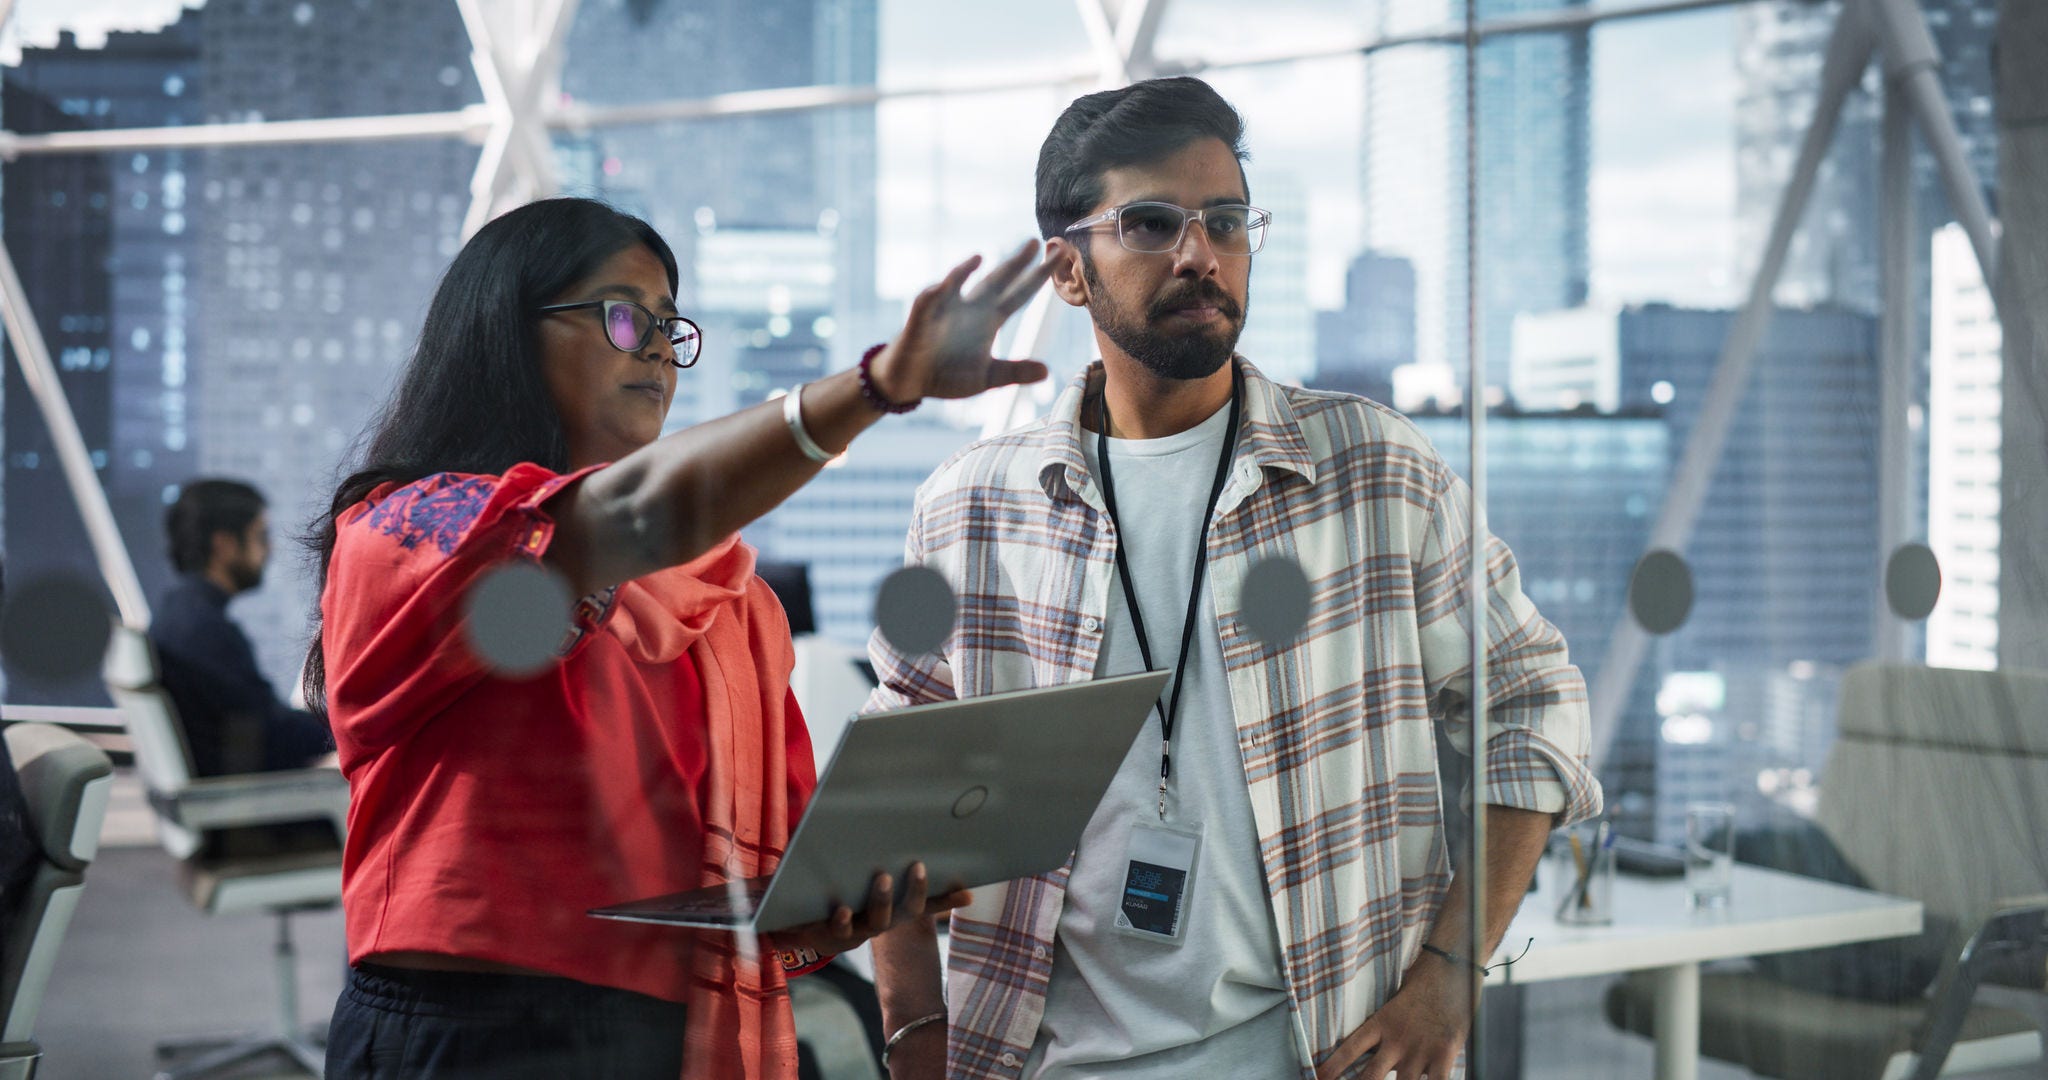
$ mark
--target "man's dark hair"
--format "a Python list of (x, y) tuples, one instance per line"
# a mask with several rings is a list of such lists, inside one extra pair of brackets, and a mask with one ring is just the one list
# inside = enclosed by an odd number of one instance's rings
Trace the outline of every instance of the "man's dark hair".
[(1192, 77), (1182, 76), (1148, 80), (1078, 98), (1059, 117), (1041, 148), (1036, 173), (1036, 214), (1043, 238), (1056, 238), (1103, 199), (1103, 174), (1110, 168), (1159, 161), (1202, 137), (1219, 139), (1241, 163), (1249, 157), (1243, 143), (1243, 122), (1236, 110), (1205, 82)]
[[(431, 300), (417, 344), (392, 395), (369, 428), (358, 467), (341, 481), (307, 539), (316, 563), (315, 597), (322, 593), (336, 537), (336, 519), (381, 484), (409, 483), (440, 472), (498, 475), (521, 463), (533, 463), (561, 473), (569, 469), (567, 440), (543, 374), (537, 308), (597, 271), (616, 254), (640, 245), (661, 262), (672, 294), (678, 285), (678, 265), (671, 249), (647, 222), (592, 199), (565, 197), (535, 201), (486, 223), (456, 254)], [(325, 676), (318, 606), (303, 684), (309, 709), (325, 714)]]
[(253, 486), (239, 481), (217, 478), (205, 478), (188, 482), (166, 512), (165, 523), (169, 558), (177, 571), (188, 574), (204, 572), (211, 557), (213, 535), (224, 532), (240, 539), (252, 523), (268, 507), (265, 499)]

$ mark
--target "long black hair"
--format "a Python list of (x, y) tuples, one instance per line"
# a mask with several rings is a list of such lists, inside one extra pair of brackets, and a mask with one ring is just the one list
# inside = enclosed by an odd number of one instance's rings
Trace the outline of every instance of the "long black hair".
[(313, 523), (306, 540), (318, 565), (313, 635), (304, 671), (307, 707), (325, 714), (325, 673), (318, 597), (324, 589), (339, 516), (384, 483), (406, 483), (441, 472), (499, 475), (518, 463), (531, 462), (559, 472), (568, 469), (567, 440), (542, 371), (535, 309), (596, 272), (611, 257), (638, 244), (647, 247), (662, 261), (672, 294), (678, 285), (678, 267), (672, 251), (648, 223), (593, 199), (553, 198), (524, 205), (488, 223), (457, 253), (435, 292), (415, 348), (396, 389), (369, 428), (359, 466), (339, 483), (326, 511)]

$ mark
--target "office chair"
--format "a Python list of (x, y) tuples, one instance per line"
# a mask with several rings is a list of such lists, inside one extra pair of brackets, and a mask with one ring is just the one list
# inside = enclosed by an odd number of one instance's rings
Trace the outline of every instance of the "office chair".
[(0, 960), (0, 1071), (0, 1080), (26, 1080), (34, 1076), (42, 1051), (31, 1035), (57, 955), (83, 890), (85, 869), (95, 855), (112, 785), (112, 767), (106, 754), (74, 733), (52, 725), (36, 723), (8, 724), (4, 734), (26, 800), (29, 828), (42, 853), (7, 928)]
[[(296, 957), (289, 920), (296, 912), (333, 908), (341, 897), (341, 848), (348, 803), (347, 783), (336, 769), (322, 768), (197, 778), (174, 706), (158, 681), (159, 667), (148, 638), (130, 627), (116, 627), (102, 670), (110, 694), (124, 715), (163, 847), (181, 863), (181, 878), (188, 901), (209, 915), (264, 911), (276, 919), (277, 936), (273, 951), (276, 1005), (270, 1032), (252, 1037), (198, 1039), (159, 1043), (159, 1054), (207, 1046), (208, 1052), (158, 1073), (158, 1080), (194, 1080), (266, 1053), (284, 1053), (317, 1078), (323, 1073), (324, 1051), (298, 1017)], [(320, 820), (332, 823), (332, 838), (256, 854), (240, 854), (207, 841), (256, 827)]]

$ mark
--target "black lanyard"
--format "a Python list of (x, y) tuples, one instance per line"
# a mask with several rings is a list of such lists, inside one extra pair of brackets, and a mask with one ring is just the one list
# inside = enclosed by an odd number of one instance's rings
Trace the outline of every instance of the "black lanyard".
[[(1162, 751), (1159, 788), (1159, 814), (1164, 820), (1166, 791), (1171, 769), (1171, 738), (1184, 684), (1183, 678), (1196, 623), (1198, 601), (1208, 562), (1207, 539), (1211, 522), (1228, 476), (1238, 435), (1242, 395), (1242, 375), (1233, 367), (1233, 386), (1227, 432), (1206, 510), (1202, 517), (1194, 571), (1170, 704), (1155, 701), (1162, 724)], [(1099, 413), (1098, 454), (1106, 510), (1119, 535), (1114, 550), (1115, 563), (1134, 626), (1138, 647), (1147, 670), (1156, 670), (1147, 633), (1127, 563), (1117, 513), (1112, 469), (1106, 435), (1110, 426), (1105, 385)]]

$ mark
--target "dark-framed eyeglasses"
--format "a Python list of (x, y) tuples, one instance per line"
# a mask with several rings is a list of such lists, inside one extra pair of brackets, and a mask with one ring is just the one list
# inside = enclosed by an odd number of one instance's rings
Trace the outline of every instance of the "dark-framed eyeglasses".
[(1243, 204), (1224, 204), (1193, 211), (1171, 203), (1146, 201), (1119, 206), (1069, 226), (1064, 232), (1071, 233), (1114, 221), (1121, 246), (1138, 253), (1165, 253), (1177, 250), (1183, 241), (1189, 221), (1202, 222), (1209, 245), (1219, 254), (1247, 256), (1261, 249), (1271, 216), (1267, 211)]
[(702, 336), (700, 328), (690, 319), (680, 316), (658, 316), (634, 301), (612, 299), (583, 301), (542, 306), (538, 309), (542, 314), (599, 307), (607, 342), (619, 351), (636, 354), (647, 346), (658, 330), (673, 346), (673, 366), (685, 369), (692, 367), (701, 354)]

